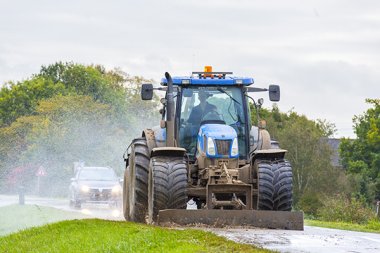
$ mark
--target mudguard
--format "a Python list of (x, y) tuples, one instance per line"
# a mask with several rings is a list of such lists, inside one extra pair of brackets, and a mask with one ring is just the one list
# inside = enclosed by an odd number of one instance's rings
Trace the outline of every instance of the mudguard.
[(253, 161), (257, 159), (268, 160), (280, 159), (284, 159), (285, 155), (287, 152), (287, 150), (281, 149), (267, 149), (265, 150), (257, 150), (251, 153), (251, 161)]

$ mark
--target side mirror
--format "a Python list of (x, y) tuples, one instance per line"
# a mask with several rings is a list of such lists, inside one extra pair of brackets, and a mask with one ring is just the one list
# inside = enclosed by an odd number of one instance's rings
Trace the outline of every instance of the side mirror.
[(152, 100), (153, 96), (153, 85), (151, 84), (142, 84), (141, 92), (141, 96), (142, 100)]
[(270, 101), (276, 102), (280, 101), (280, 87), (277, 85), (269, 85), (269, 95)]
[(264, 99), (263, 98), (259, 98), (257, 102), (259, 107), (261, 107), (263, 105), (264, 101)]

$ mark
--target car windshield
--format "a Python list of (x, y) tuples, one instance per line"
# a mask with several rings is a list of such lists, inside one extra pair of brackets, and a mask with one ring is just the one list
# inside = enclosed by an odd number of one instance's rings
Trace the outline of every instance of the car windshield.
[(112, 181), (116, 180), (116, 176), (113, 170), (107, 169), (84, 169), (80, 171), (78, 177), (80, 180), (84, 180), (103, 181)]
[(240, 156), (245, 156), (245, 122), (241, 89), (238, 87), (216, 87), (195, 87), (183, 88), (182, 93), (181, 107), (180, 126), (179, 138), (180, 146), (186, 149), (190, 155), (194, 155), (196, 146), (196, 138), (201, 124), (210, 123), (226, 124), (232, 126), (236, 131), (238, 136), (239, 150)]

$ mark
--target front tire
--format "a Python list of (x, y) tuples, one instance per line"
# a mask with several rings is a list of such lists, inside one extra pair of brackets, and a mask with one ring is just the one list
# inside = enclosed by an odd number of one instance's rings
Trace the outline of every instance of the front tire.
[(272, 166), (270, 161), (261, 160), (257, 160), (254, 164), (254, 177), (256, 180), (257, 195), (253, 197), (253, 205), (256, 209), (261, 210), (273, 210), (273, 202), (274, 190), (273, 179), (274, 175), (272, 170)]
[(187, 170), (186, 161), (181, 157), (155, 157), (151, 159), (149, 174), (149, 193), (148, 210), (149, 217), (148, 222), (151, 223), (157, 220), (157, 217), (159, 210), (170, 209), (186, 209), (188, 199), (187, 194)]
[(77, 194), (74, 189), (71, 189), (70, 192), (70, 201), (69, 203), (71, 208), (77, 209), (81, 209), (82, 204), (80, 200), (79, 198), (78, 200)]
[(290, 163), (285, 160), (281, 161), (277, 164), (277, 168), (274, 172), (274, 187), (275, 191), (274, 200), (274, 210), (283, 211), (291, 211), (293, 199), (292, 198), (292, 169)]
[(126, 220), (134, 221), (139, 222), (145, 222), (145, 216), (147, 212), (147, 206), (148, 202), (147, 200), (148, 186), (147, 184), (148, 180), (148, 176), (149, 160), (150, 158), (148, 146), (145, 138), (139, 138), (134, 140), (133, 140), (129, 163), (130, 165), (126, 168), (124, 176), (123, 193), (123, 213)]

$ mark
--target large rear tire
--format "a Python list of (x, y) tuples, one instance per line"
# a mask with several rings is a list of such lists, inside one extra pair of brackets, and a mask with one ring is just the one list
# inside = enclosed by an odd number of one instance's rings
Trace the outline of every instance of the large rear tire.
[(126, 168), (124, 176), (123, 193), (123, 211), (125, 219), (127, 220), (139, 222), (145, 222), (145, 217), (147, 213), (147, 208), (148, 200), (147, 196), (148, 192), (148, 176), (150, 155), (146, 140), (144, 137), (133, 140), (131, 153), (129, 160), (129, 166)]
[(254, 177), (256, 180), (257, 191), (257, 195), (253, 197), (253, 205), (256, 209), (261, 210), (273, 210), (273, 201), (274, 189), (273, 180), (274, 174), (273, 176), (272, 166), (270, 161), (260, 160), (256, 160), (254, 164)]
[(292, 198), (292, 169), (290, 163), (285, 160), (279, 162), (274, 166), (278, 167), (274, 170), (274, 188), (275, 192), (274, 197), (274, 210), (283, 211), (291, 211), (293, 199)]
[(149, 216), (148, 221), (151, 223), (157, 220), (157, 217), (159, 210), (168, 209), (186, 209), (188, 199), (187, 194), (187, 170), (186, 161), (180, 157), (155, 157), (151, 159), (149, 174), (149, 193), (148, 210)]

